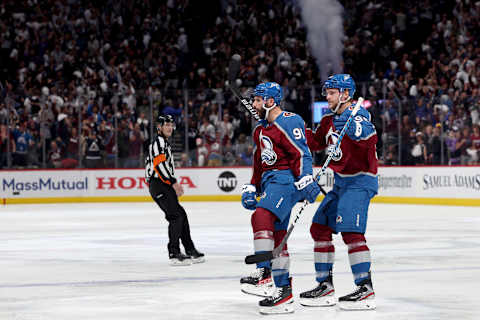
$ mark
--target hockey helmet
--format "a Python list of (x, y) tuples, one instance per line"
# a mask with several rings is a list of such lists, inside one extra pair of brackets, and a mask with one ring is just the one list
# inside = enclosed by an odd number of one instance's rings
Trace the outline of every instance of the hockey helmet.
[(157, 123), (161, 126), (162, 126), (166, 123), (175, 123), (174, 118), (170, 115), (160, 115), (159, 117), (158, 115)]
[(255, 87), (253, 95), (262, 97), (265, 100), (272, 98), (274, 99), (276, 105), (280, 105), (281, 102), (283, 97), (283, 91), (281, 87), (278, 83), (274, 82), (265, 82), (267, 83), (262, 83), (258, 85)]
[(325, 82), (322, 88), (322, 95), (326, 96), (326, 89), (339, 89), (340, 92), (342, 92), (346, 89), (348, 89), (350, 98), (353, 98), (356, 88), (355, 83), (352, 77), (348, 74), (337, 74), (330, 76)]

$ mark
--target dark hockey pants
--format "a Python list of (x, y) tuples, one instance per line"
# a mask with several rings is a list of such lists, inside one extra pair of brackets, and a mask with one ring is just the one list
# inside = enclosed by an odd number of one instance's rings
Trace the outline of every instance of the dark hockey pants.
[(191, 238), (189, 224), (187, 214), (184, 208), (179, 203), (178, 198), (173, 187), (164, 183), (158, 179), (151, 179), (149, 190), (153, 199), (165, 214), (165, 218), (169, 223), (168, 230), (169, 238), (168, 249), (169, 253), (180, 253), (179, 239), (181, 239), (183, 246), (187, 252), (195, 249), (193, 242)]

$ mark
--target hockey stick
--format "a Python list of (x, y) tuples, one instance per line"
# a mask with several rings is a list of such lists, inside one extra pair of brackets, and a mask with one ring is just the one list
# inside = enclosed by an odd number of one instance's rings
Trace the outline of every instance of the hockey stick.
[(238, 88), (235, 84), (235, 79), (240, 69), (241, 63), (241, 58), (239, 54), (234, 54), (231, 59), (228, 68), (228, 86), (237, 99), (239, 99), (242, 104), (252, 115), (257, 121), (260, 120), (258, 113), (253, 106), (247, 99), (243, 97)]
[[(246, 264), (252, 264), (271, 260), (279, 256), (282, 251), (284, 246), (293, 230), (296, 224), (302, 213), (306, 207), (310, 203), (305, 199), (294, 220), (289, 227), (287, 232), (279, 245), (272, 251), (265, 252), (248, 256), (244, 259)], [(345, 134), (353, 119), (359, 110), (362, 104), (364, 99), (360, 97), (357, 102), (345, 124), (341, 131), (335, 146), (335, 152), (331, 152), (328, 156), (319, 173), (315, 177), (315, 182), (325, 173), (328, 166), (334, 155), (338, 150)]]

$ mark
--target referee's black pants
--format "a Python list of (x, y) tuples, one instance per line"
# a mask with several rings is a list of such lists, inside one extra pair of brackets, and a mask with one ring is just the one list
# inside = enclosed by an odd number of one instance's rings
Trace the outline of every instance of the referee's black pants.
[(187, 252), (195, 249), (190, 233), (188, 218), (185, 210), (179, 203), (176, 193), (172, 186), (164, 183), (159, 179), (153, 177), (150, 182), (149, 189), (151, 195), (153, 199), (164, 212), (166, 220), (169, 222), (168, 230), (169, 238), (168, 248), (169, 254), (173, 253), (174, 254), (180, 252), (179, 239), (181, 239), (183, 246)]

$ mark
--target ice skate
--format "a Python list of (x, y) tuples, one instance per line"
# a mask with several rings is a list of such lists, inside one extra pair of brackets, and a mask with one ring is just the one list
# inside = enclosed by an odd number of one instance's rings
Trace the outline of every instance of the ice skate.
[(345, 296), (339, 298), (339, 307), (344, 310), (372, 310), (376, 308), (375, 295), (370, 277), (360, 283), (357, 288), (354, 292)]
[(328, 306), (332, 306), (336, 304), (335, 293), (332, 281), (332, 277), (331, 276), (324, 280), (323, 282), (319, 283), (317, 287), (311, 290), (304, 292), (300, 294), (300, 304), (305, 306), (322, 307)]
[(169, 256), (169, 262), (171, 266), (187, 266), (192, 264), (192, 259), (188, 256), (181, 253), (170, 253)]
[(294, 308), (292, 290), (291, 284), (280, 287), (276, 287), (274, 292), (272, 296), (260, 301), (259, 304), (259, 310), (261, 314), (275, 314), (294, 313)]
[(250, 276), (244, 277), (240, 279), (241, 291), (247, 294), (258, 295), (256, 296), (267, 297), (273, 294), (274, 288), (274, 284), (272, 280), (271, 273), (271, 269), (267, 268), (257, 268)]
[(205, 255), (197, 250), (195, 249), (191, 250), (186, 251), (186, 254), (191, 257), (192, 263), (194, 264), (201, 263), (205, 262)]

